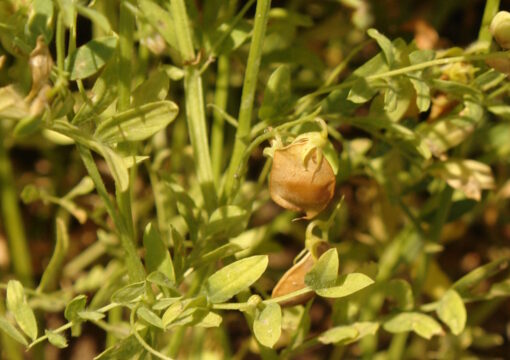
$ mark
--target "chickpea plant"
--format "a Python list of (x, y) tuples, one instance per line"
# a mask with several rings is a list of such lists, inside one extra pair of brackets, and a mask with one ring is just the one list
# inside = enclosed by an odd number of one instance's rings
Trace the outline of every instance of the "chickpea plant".
[[(301, 28), (314, 27), (312, 17), (295, 9), (271, 7), (270, 0), (230, 1), (139, 0), (133, 1), (5, 0), (0, 7), (0, 110), (2, 214), (12, 260), (12, 276), (1, 274), (0, 330), (4, 334), (1, 353), (8, 359), (20, 359), (19, 344), (29, 351), (41, 352), (44, 345), (66, 348), (82, 335), (86, 322), (107, 333), (105, 345), (94, 359), (189, 358), (208, 353), (210, 358), (242, 358), (249, 350), (264, 359), (290, 359), (311, 349), (334, 348), (335, 354), (395, 359), (435, 350), (437, 358), (468, 356), (477, 337), (485, 339), (489, 347), (501, 344), (501, 336), (486, 332), (481, 325), (486, 304), (498, 304), (510, 295), (509, 258), (502, 255), (453, 281), (444, 275), (436, 259), (446, 245), (440, 241), (443, 228), (460, 216), (477, 213), (484, 204), (502, 204), (504, 186), (492, 169), (508, 165), (508, 156), (510, 68), (510, 13), (499, 10), (499, 0), (487, 0), (479, 37), (467, 48), (419, 49), (414, 41), (392, 40), (368, 25), (372, 18), (366, 1), (338, 6), (347, 15), (355, 5), (353, 23), (359, 35), (349, 54), (332, 69), (327, 70), (296, 34)], [(53, 208), (56, 238), (53, 253), (41, 277), (33, 273), (9, 150), (25, 143), (58, 161), (57, 154), (72, 153), (70, 168), (57, 164), (74, 182), (71, 188), (26, 185), (20, 195), (24, 203)], [(345, 232), (351, 208), (340, 187), (361, 176), (377, 184), (381, 206), (388, 206), (376, 225), (373, 209), (367, 210), (368, 227), (350, 221), (357, 231)], [(302, 251), (286, 272), (273, 268), (269, 254), (284, 251), (276, 240), (279, 233), (297, 237)], [(95, 229), (95, 241), (71, 257), (72, 231), (87, 223)], [(253, 335), (235, 348), (228, 334), (230, 314)], [(331, 309), (326, 328), (312, 326), (311, 307), (318, 302)], [(377, 49), (371, 58), (353, 66), (366, 47)], [(61, 314), (59, 327), (45, 323), (47, 313)], [(81, 35), (85, 23), (91, 23), (92, 37), (83, 42)], [(296, 75), (306, 69), (316, 79), (304, 81)], [(492, 285), (481, 293), (477, 287), (481, 282)], [(473, 305), (473, 320), (465, 309)], [(384, 230), (371, 232), (372, 226), (382, 226)], [(357, 131), (345, 137), (345, 128)], [(139, 182), (148, 184), (141, 193)]]

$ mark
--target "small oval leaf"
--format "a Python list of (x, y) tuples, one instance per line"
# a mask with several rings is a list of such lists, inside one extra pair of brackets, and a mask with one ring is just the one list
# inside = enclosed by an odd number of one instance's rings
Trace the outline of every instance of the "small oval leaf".
[(270, 303), (262, 310), (254, 320), (253, 329), (254, 334), (257, 340), (264, 346), (272, 348), (279, 338), (280, 338), (281, 332), (282, 315), (280, 306), (276, 303)]
[(66, 69), (70, 74), (70, 80), (84, 79), (94, 74), (100, 70), (110, 58), (114, 55), (118, 40), (116, 36), (109, 36), (107, 37), (97, 38), (76, 49), (66, 60)]
[(451, 289), (446, 292), (440, 300), (436, 311), (440, 319), (446, 324), (447, 324), (451, 331), (455, 335), (459, 335), (464, 330), (466, 323), (467, 316), (465, 307), (462, 299), (456, 291)]
[(213, 303), (220, 303), (225, 301), (252, 285), (264, 272), (268, 264), (268, 257), (264, 255), (259, 255), (246, 258), (235, 262), (224, 267), (209, 277), (206, 283), (206, 291), (208, 299)]
[(350, 295), (367, 287), (373, 284), (375, 282), (373, 280), (364, 274), (360, 273), (353, 273), (342, 276), (336, 281), (334, 286), (326, 287), (328, 288), (317, 289), (316, 292), (319, 296), (330, 298), (337, 298), (344, 297)]
[(175, 119), (178, 113), (178, 106), (174, 103), (170, 101), (159, 101), (150, 103), (124, 111), (102, 121), (95, 131), (95, 137), (105, 144), (112, 144), (125, 141), (140, 141), (148, 138), (163, 129)]
[(136, 312), (139, 318), (156, 327), (162, 329), (164, 329), (164, 327), (162, 319), (153, 312), (147, 308), (145, 307), (139, 307)]
[(34, 341), (37, 337), (38, 329), (34, 313), (28, 304), (24, 291), (23, 285), (18, 280), (10, 280), (7, 285), (7, 291), (6, 298), (7, 308), (12, 312), (17, 323), (22, 330), (27, 335)]

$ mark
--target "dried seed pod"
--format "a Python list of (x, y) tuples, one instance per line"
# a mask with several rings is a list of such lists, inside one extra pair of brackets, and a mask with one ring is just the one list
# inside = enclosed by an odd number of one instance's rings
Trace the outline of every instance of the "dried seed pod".
[(29, 60), (29, 65), (31, 70), (32, 76), (32, 87), (30, 92), (27, 98), (31, 99), (36, 96), (43, 86), (48, 82), (51, 72), (53, 65), (53, 61), (49, 50), (46, 44), (43, 36), (42, 35), (37, 38), (36, 46), (35, 49), (31, 52)]
[[(309, 251), (300, 261), (295, 264), (288, 270), (285, 273), (275, 286), (272, 293), (272, 298), (283, 296), (304, 288), (306, 286), (304, 282), (305, 275), (309, 272), (315, 263), (315, 260)], [(310, 292), (279, 303), (282, 306), (292, 306), (305, 303), (314, 296), (314, 292)]]
[(490, 30), (495, 39), (500, 46), (504, 49), (510, 49), (510, 12), (504, 11), (499, 11), (494, 17), (490, 25)]
[[(296, 264), (295, 264), (288, 270), (285, 273), (275, 286), (272, 293), (272, 298), (283, 296), (304, 288), (306, 285), (304, 281), (306, 275), (314, 265), (317, 259), (321, 255), (331, 247), (328, 243), (321, 241), (315, 248), (315, 258), (309, 250)], [(314, 293), (310, 292), (279, 303), (282, 306), (292, 306), (305, 303), (313, 297)]]
[(274, 155), (269, 184), (271, 197), (277, 204), (287, 209), (297, 211), (302, 211), (306, 213), (305, 219), (310, 219), (314, 217), (326, 207), (333, 197), (335, 188), (336, 181), (334, 173), (331, 166), (318, 147), (310, 149), (306, 141), (295, 142), (290, 145), (274, 151)]

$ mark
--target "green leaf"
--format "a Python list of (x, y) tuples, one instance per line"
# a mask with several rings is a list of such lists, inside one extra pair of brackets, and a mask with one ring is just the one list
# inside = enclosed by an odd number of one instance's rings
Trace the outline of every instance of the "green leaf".
[(396, 303), (398, 308), (404, 310), (411, 310), (414, 306), (414, 301), (412, 289), (408, 282), (404, 280), (400, 279), (395, 279), (388, 282), (384, 287), (384, 291), (387, 296), (393, 299)]
[(401, 313), (394, 316), (384, 323), (383, 328), (387, 331), (393, 333), (398, 333), (412, 331), (425, 338), (428, 339), (435, 335), (439, 335), (443, 333), (441, 326), (431, 317), (427, 315), (415, 312), (404, 312), (406, 313)]
[(280, 306), (276, 303), (270, 303), (265, 306), (263, 310), (258, 313), (253, 324), (253, 331), (256, 338), (261, 344), (271, 349), (281, 336), (282, 315)]
[(145, 104), (157, 101), (163, 101), (167, 96), (170, 84), (169, 77), (164, 69), (158, 69), (150, 74), (148, 78), (143, 82), (133, 91), (132, 98), (132, 107), (139, 107)]
[(140, 9), (144, 15), (146, 19), (154, 28), (165, 40), (170, 47), (175, 51), (179, 48), (176, 33), (174, 26), (174, 22), (170, 13), (158, 5), (154, 2), (150, 0), (139, 0), (138, 3)]
[(154, 312), (145, 307), (139, 307), (136, 312), (138, 317), (142, 319), (148, 323), (158, 328), (163, 329), (164, 329), (164, 327), (162, 319), (157, 316)]
[(152, 223), (148, 223), (145, 229), (143, 237), (143, 242), (146, 253), (145, 256), (145, 262), (148, 272), (159, 271), (163, 273), (174, 285), (176, 280), (172, 260), (169, 252), (162, 240), (160, 235), (154, 227)]
[(226, 301), (243, 290), (251, 286), (264, 272), (268, 264), (268, 257), (264, 255), (250, 257), (237, 261), (222, 268), (208, 278), (206, 282), (206, 293), (210, 302), (215, 303), (220, 303)]
[(24, 336), (10, 323), (2, 316), (0, 316), (0, 330), (4, 332), (12, 338), (23, 345), (27, 347), (28, 343)]
[(58, 120), (53, 122), (51, 129), (71, 138), (79, 144), (102, 155), (106, 162), (116, 183), (117, 188), (121, 191), (126, 191), (129, 185), (129, 177), (126, 165), (121, 157), (109, 147), (97, 141), (77, 127), (61, 120)]
[(475, 131), (476, 124), (471, 119), (460, 117), (452, 117), (450, 118), (440, 119), (432, 123), (426, 123), (417, 130), (417, 133), (422, 136), (424, 142), (430, 150), (431, 153), (437, 156), (441, 156), (446, 151), (458, 145), (468, 138)]
[(393, 46), (391, 41), (385, 36), (375, 29), (372, 28), (367, 30), (367, 34), (376, 41), (382, 50), (385, 57), (386, 61), (390, 68), (392, 67), (395, 61), (395, 50)]
[(86, 310), (78, 312), (78, 316), (83, 320), (90, 321), (97, 321), (103, 319), (105, 316), (106, 315), (102, 313), (97, 311), (91, 311)]
[(221, 325), (223, 318), (219, 315), (213, 312), (209, 312), (202, 320), (193, 326), (197, 327), (206, 328), (218, 327)]
[(139, 342), (134, 335), (131, 335), (119, 341), (114, 345), (110, 347), (100, 354), (93, 359), (95, 360), (108, 360), (131, 359), (138, 358), (137, 356), (143, 348)]
[(55, 287), (56, 281), (58, 280), (64, 259), (67, 253), (69, 242), (69, 237), (65, 222), (59, 217), (56, 218), (56, 242), (54, 251), (50, 260), (43, 274), (37, 290), (42, 292), (49, 288), (51, 289)]
[(119, 304), (128, 305), (139, 300), (145, 293), (146, 285), (145, 281), (130, 284), (116, 291), (112, 296), (111, 301)]
[(68, 345), (66, 338), (62, 335), (53, 331), (49, 330), (45, 330), (45, 334), (48, 338), (48, 340), (50, 343), (58, 348), (66, 348)]
[(338, 298), (347, 296), (359, 291), (369, 286), (375, 282), (370, 278), (364, 274), (360, 273), (351, 273), (346, 275), (342, 276), (336, 281), (334, 285), (329, 287), (315, 290), (316, 294), (320, 296), (330, 298)]
[(161, 287), (163, 289), (169, 289), (172, 294), (179, 295), (179, 293), (175, 286), (175, 281), (170, 280), (167, 276), (160, 271), (154, 271), (147, 276), (146, 280)]
[(305, 276), (305, 284), (311, 288), (315, 290), (326, 288), (333, 286), (338, 276), (339, 262), (338, 253), (335, 247), (327, 251), (321, 256), (317, 262), (313, 267)]
[(81, 328), (80, 323), (83, 320), (79, 317), (78, 313), (84, 311), (86, 305), (87, 297), (84, 295), (78, 295), (69, 302), (66, 306), (64, 313), (65, 318), (70, 322), (74, 323), (71, 330), (73, 336), (78, 337), (81, 333)]
[(20, 138), (31, 135), (38, 131), (42, 122), (42, 115), (36, 115), (34, 116), (30, 115), (20, 120), (16, 125), (13, 132), (14, 136)]
[(183, 312), (184, 308), (183, 303), (180, 301), (176, 301), (171, 304), (166, 310), (163, 314), (162, 319), (163, 326), (166, 328), (169, 325)]
[(487, 108), (489, 112), (490, 112), (504, 119), (509, 120), (510, 120), (510, 106), (508, 105), (503, 104), (499, 104), (497, 105), (492, 105)]
[[(219, 25), (217, 28), (210, 41), (213, 46), (219, 46), (215, 50), (215, 55), (224, 55), (228, 54), (237, 49), (247, 41), (250, 37), (253, 26), (249, 22), (244, 20), (240, 20), (233, 26), (229, 34), (225, 37), (225, 33), (230, 29), (231, 23), (226, 22)], [(222, 42), (218, 44), (221, 38)]]
[(217, 209), (212, 213), (206, 226), (205, 234), (209, 237), (219, 237), (230, 238), (239, 235), (246, 227), (249, 215), (248, 211), (238, 206), (232, 205), (227, 205)]
[(377, 90), (371, 87), (368, 83), (364, 78), (359, 78), (361, 79), (356, 80), (349, 92), (347, 98), (347, 100), (357, 104), (361, 104), (365, 103), (371, 99), (377, 92)]
[(74, 24), (74, 20), (76, 11), (75, 6), (75, 1), (73, 0), (57, 0), (58, 5), (60, 13), (58, 14), (62, 16), (62, 18), (64, 23), (67, 28), (71, 28)]
[(166, 309), (178, 301), (182, 298), (180, 295), (179, 297), (163, 298), (157, 300), (152, 307), (152, 309), (157, 311)]
[(446, 80), (436, 79), (432, 79), (431, 84), (433, 88), (440, 90), (445, 93), (456, 96), (460, 99), (464, 99), (466, 96), (470, 96), (472, 100), (481, 100), (483, 96), (482, 92), (478, 89), (473, 86), (464, 84), (458, 82)]
[(84, 295), (78, 295), (69, 302), (66, 306), (64, 313), (65, 318), (70, 322), (76, 321), (78, 318), (78, 312), (82, 311), (85, 309), (87, 297)]
[(333, 343), (346, 345), (350, 343), (355, 342), (366, 336), (371, 335), (375, 335), (379, 327), (379, 323), (373, 322), (356, 322), (356, 323), (349, 325), (335, 327), (328, 330), (320, 335), (318, 339), (321, 343), (326, 344), (333, 344)]
[(111, 27), (109, 22), (107, 18), (100, 12), (92, 8), (80, 5), (81, 4), (73, 4), (80, 15), (87, 18), (100, 28), (106, 33), (111, 33)]
[(30, 115), (30, 111), (28, 106), (20, 93), (13, 85), (8, 85), (10, 86), (0, 87), (0, 115), (3, 119), (10, 120), (19, 120), (25, 118)]
[(503, 258), (491, 262), (475, 269), (470, 272), (458, 280), (452, 285), (452, 289), (456, 290), (460, 295), (467, 294), (468, 290), (472, 288), (484, 280), (507, 268), (510, 260)]
[(458, 293), (454, 290), (450, 289), (444, 294), (438, 304), (436, 311), (439, 317), (450, 329), (455, 336), (461, 334), (465, 327), (467, 318), (466, 309), (462, 300)]
[(283, 116), (289, 110), (291, 101), (291, 73), (289, 65), (281, 65), (270, 75), (264, 94), (263, 101), (258, 114), (261, 119), (270, 119), (276, 117)]
[(339, 166), (339, 153), (334, 147), (330, 141), (326, 141), (325, 145), (322, 149), (323, 154), (329, 163), (332, 169), (334, 174), (336, 175), (338, 174)]
[(353, 326), (339, 326), (328, 330), (320, 335), (318, 339), (321, 343), (326, 344), (332, 344), (354, 339), (359, 335), (358, 330)]
[(147, 139), (170, 124), (176, 117), (178, 113), (178, 108), (175, 103), (168, 101), (160, 101), (147, 104), (122, 112), (102, 121), (96, 129), (94, 136), (101, 141), (107, 144), (112, 144), (125, 141), (139, 141)]
[(118, 39), (114, 36), (109, 36), (107, 37), (97, 38), (78, 48), (66, 58), (65, 67), (70, 74), (70, 79), (72, 80), (83, 79), (95, 74), (110, 60), (114, 54), (117, 46)]
[(34, 43), (39, 35), (43, 35), (45, 40), (45, 44), (49, 44), (52, 37), (52, 29), (51, 27), (53, 15), (53, 0), (32, 0), (32, 10), (30, 16), (28, 20), (28, 28), (31, 34), (30, 38), (32, 43)]
[(24, 291), (23, 285), (18, 280), (10, 280), (7, 285), (6, 301), (8, 310), (12, 312), (17, 323), (22, 330), (27, 335), (34, 341), (37, 337), (38, 329), (36, 319), (33, 311), (28, 304)]
[(489, 294), (492, 296), (496, 297), (500, 297), (501, 296), (506, 297), (510, 296), (510, 279), (507, 279), (507, 280), (493, 284), (490, 289)]
[(415, 90), (416, 94), (416, 104), (420, 112), (425, 112), (430, 108), (431, 100), (430, 93), (430, 89), (426, 82), (413, 78), (409, 78)]
[(416, 50), (412, 52), (409, 54), (409, 58), (411, 65), (415, 65), (421, 63), (430, 61), (434, 59), (435, 57), (435, 53), (433, 50), (427, 49), (425, 50)]

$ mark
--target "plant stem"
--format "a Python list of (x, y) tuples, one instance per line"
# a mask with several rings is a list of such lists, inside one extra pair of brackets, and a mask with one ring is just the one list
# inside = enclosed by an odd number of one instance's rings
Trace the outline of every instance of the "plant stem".
[(196, 59), (192, 39), (191, 30), (184, 0), (172, 0), (170, 4), (171, 9), (175, 23), (175, 29), (177, 36), (180, 53), (185, 65), (185, 71), (184, 82), (186, 111), (189, 135), (195, 158), (195, 166), (203, 197), (206, 210), (210, 213), (216, 208), (216, 193), (208, 142), (202, 82), (200, 71), (194, 63)]
[(0, 197), (3, 222), (8, 240), (15, 275), (25, 286), (32, 286), (32, 268), (30, 254), (18, 201), (18, 197), (14, 179), (13, 171), (8, 152), (5, 146), (5, 139), (0, 126), (0, 138), (3, 142), (0, 146)]
[(114, 206), (109, 196), (90, 151), (81, 145), (77, 145), (78, 149), (83, 162), (89, 174), (95, 185), (97, 191), (104, 203), (107, 211), (117, 228), (121, 245), (126, 253), (126, 266), (128, 273), (131, 282), (143, 281), (145, 277), (145, 271), (141, 261), (137, 254), (135, 245), (130, 236), (128, 228), (123, 219), (119, 214), (117, 210)]
[[(213, 112), (213, 120), (211, 144), (211, 151), (213, 172), (216, 185), (218, 188), (223, 163), (224, 133), (224, 119), (219, 112)], [(230, 69), (230, 62), (229, 57), (225, 55), (221, 55), (218, 60), (218, 65), (216, 85), (214, 104), (220, 109), (224, 111), (226, 110), (228, 99), (228, 93)]]
[[(490, 58), (510, 57), (510, 51), (501, 51), (487, 54), (482, 54), (466, 55), (451, 57), (436, 59), (396, 69), (381, 73), (368, 76), (365, 79), (369, 81), (401, 75), (411, 72), (426, 69), (426, 68), (436, 66), (459, 62), (464, 62), (484, 60)], [(298, 104), (307, 101), (311, 98), (337, 90), (352, 87), (356, 81), (354, 80), (350, 80), (339, 84), (321, 88), (312, 93), (306, 95), (299, 99)]]
[[(134, 17), (123, 1), (120, 6), (119, 31), (119, 48), (118, 71), (118, 92), (117, 111), (122, 111), (127, 110), (130, 106), (131, 80), (131, 60), (133, 53), (133, 45)], [(136, 245), (136, 239), (133, 221), (131, 205), (132, 201), (131, 185), (125, 192), (117, 190), (117, 201), (121, 215), (126, 221), (129, 234)], [(130, 169), (130, 183), (133, 184), (134, 171), (136, 171), (136, 164)]]
[(495, 16), (499, 9), (500, 4), (500, 0), (487, 0), (486, 3), (478, 37), (478, 41), (486, 43), (486, 47), (485, 51), (487, 52), (489, 50), (492, 38), (492, 35), (489, 28), (492, 20), (494, 16)]
[(236, 179), (237, 172), (242, 162), (244, 153), (250, 141), (249, 137), (250, 133), (252, 112), (262, 52), (263, 43), (266, 30), (270, 5), (270, 0), (258, 0), (256, 8), (254, 30), (247, 63), (242, 93), (241, 102), (238, 120), (239, 124), (236, 133), (234, 148), (225, 181), (224, 198), (229, 199), (233, 197), (237, 183)]

